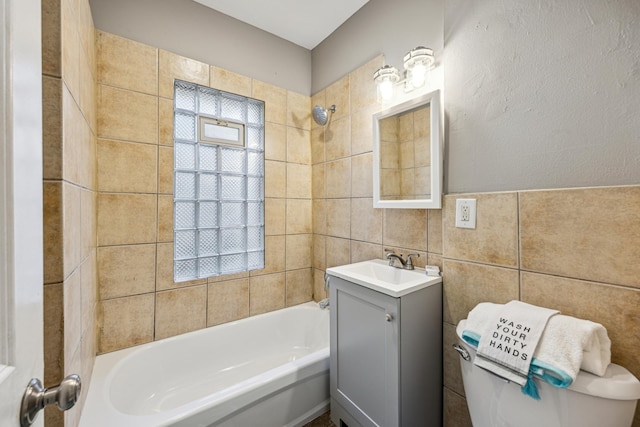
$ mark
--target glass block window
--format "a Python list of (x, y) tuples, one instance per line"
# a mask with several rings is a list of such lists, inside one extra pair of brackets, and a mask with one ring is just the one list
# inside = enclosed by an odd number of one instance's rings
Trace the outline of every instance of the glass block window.
[[(177, 282), (264, 268), (264, 103), (261, 101), (181, 81), (176, 81), (174, 108), (174, 280)], [(205, 130), (205, 124), (217, 126), (214, 137)]]

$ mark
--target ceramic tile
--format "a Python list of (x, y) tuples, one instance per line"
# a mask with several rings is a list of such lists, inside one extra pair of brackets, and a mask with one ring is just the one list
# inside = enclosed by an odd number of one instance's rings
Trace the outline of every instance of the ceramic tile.
[(265, 236), (265, 268), (260, 270), (255, 270), (250, 272), (251, 276), (266, 274), (270, 274), (285, 271), (286, 265), (286, 241), (285, 236), (281, 235), (276, 236)]
[(67, 277), (63, 283), (64, 346), (64, 357), (66, 369), (69, 369), (68, 362), (80, 346), (82, 330), (81, 286), (82, 286), (80, 270), (76, 269), (72, 274)]
[(80, 193), (81, 212), (80, 210), (81, 220), (80, 218), (81, 226), (81, 249), (80, 254), (81, 259), (85, 259), (95, 248), (97, 244), (96, 236), (97, 226), (97, 193), (81, 188)]
[(312, 201), (309, 199), (288, 199), (286, 202), (286, 234), (307, 234), (312, 232)]
[(325, 298), (329, 297), (329, 292), (325, 290), (324, 274), (323, 270), (314, 269), (313, 274), (313, 299), (318, 302)]
[(42, 73), (45, 75), (60, 77), (61, 73), (61, 9), (60, 0), (43, 0), (41, 3), (41, 10), (42, 16), (41, 20), (42, 24)]
[(220, 90), (240, 95), (247, 97), (251, 97), (252, 87), (252, 79), (248, 77), (220, 68), (214, 66), (210, 66), (210, 87)]
[(287, 196), (287, 164), (283, 162), (265, 160), (265, 197), (283, 198)]
[(158, 197), (158, 218), (157, 241), (160, 242), (173, 242), (174, 238), (173, 236), (174, 228), (173, 195), (159, 195)]
[(250, 315), (255, 315), (280, 309), (285, 307), (285, 282), (286, 278), (285, 273), (278, 273), (274, 274), (251, 277), (250, 282)]
[(78, 32), (77, 22), (72, 12), (66, 7), (61, 7), (61, 69), (62, 77), (71, 93), (78, 99), (79, 91), (79, 66), (81, 51), (80, 40)]
[(157, 157), (158, 147), (154, 145), (99, 139), (97, 151), (98, 160), (97, 164), (98, 184), (98, 190), (106, 192), (149, 193), (155, 193), (157, 189)]
[(99, 332), (99, 353), (105, 353), (153, 341), (154, 333), (154, 310), (155, 294), (144, 294), (135, 296), (106, 300), (101, 302), (102, 320)]
[(354, 71), (350, 73), (350, 108), (352, 113), (354, 113), (377, 104), (377, 99), (376, 87), (372, 80), (372, 76), (374, 72), (383, 66), (384, 60), (383, 56), (379, 55)]
[(86, 123), (71, 93), (67, 89), (63, 84), (62, 95), (62, 174), (63, 179), (69, 182), (75, 183), (79, 183), (79, 167), (81, 163), (81, 157), (83, 140), (86, 136)]
[[(98, 301), (98, 272), (97, 251), (95, 248), (80, 266), (81, 290), (82, 320), (82, 340), (86, 339), (87, 334), (92, 335), (95, 342), (96, 320), (96, 309)], [(92, 354), (95, 356), (95, 352)]]
[(160, 146), (158, 149), (158, 173), (157, 177), (158, 181), (157, 185), (158, 187), (158, 193), (165, 194), (169, 194), (173, 195), (174, 189), (174, 152), (173, 147)]
[(103, 85), (99, 85), (98, 92), (98, 136), (102, 138), (156, 144), (158, 140), (158, 98), (153, 96)]
[(351, 240), (351, 262), (354, 263), (374, 259), (383, 259), (383, 245), (359, 241), (355, 240)]
[(320, 235), (313, 235), (313, 248), (312, 252), (313, 258), (312, 266), (317, 269), (324, 270), (326, 269), (326, 236)]
[(62, 110), (62, 81), (58, 78), (43, 76), (42, 80), (43, 114), (43, 179), (62, 179), (62, 149), (63, 151), (62, 130), (63, 119)]
[(346, 118), (332, 120), (325, 128), (325, 152), (326, 160), (329, 161), (351, 156), (351, 134), (350, 121), (349, 117), (345, 117)]
[(98, 248), (98, 275), (100, 299), (107, 299), (153, 292), (155, 288), (156, 256), (156, 244), (151, 244), (139, 245), (111, 246)]
[(628, 332), (640, 330), (640, 318), (637, 313), (640, 305), (640, 290), (548, 275), (533, 273), (521, 272), (522, 301), (532, 304), (559, 310), (562, 314), (593, 321), (602, 324), (607, 330), (612, 343), (611, 350), (612, 362), (623, 366), (630, 370), (636, 377), (640, 376), (640, 356), (637, 351), (640, 341), (640, 335)]
[(640, 186), (632, 186), (546, 191), (533, 191), (520, 193), (521, 260), (523, 269), (556, 275), (635, 287), (640, 287), (638, 279), (640, 275), (640, 246), (637, 241), (640, 234), (640, 222), (637, 215), (640, 210)]
[(473, 427), (471, 421), (466, 401), (464, 398), (447, 388), (443, 388), (443, 427)]
[(287, 161), (292, 163), (311, 164), (310, 131), (287, 126)]
[(311, 165), (296, 164), (292, 163), (287, 163), (286, 168), (287, 173), (286, 180), (286, 198), (306, 198), (311, 199), (312, 192), (311, 187)]
[(317, 164), (325, 161), (325, 127), (314, 127), (311, 132), (310, 136), (311, 154), (312, 164)]
[(155, 336), (156, 340), (204, 328), (206, 323), (207, 285), (194, 286), (181, 289), (159, 292), (156, 295)]
[(427, 211), (423, 209), (384, 209), (383, 218), (383, 241), (384, 245), (398, 246), (423, 251), (427, 251)]
[(98, 242), (99, 246), (126, 244), (149, 243), (156, 241), (157, 219), (157, 196), (142, 194), (121, 194), (101, 193), (98, 197)]
[(310, 130), (311, 126), (311, 114), (310, 97), (302, 94), (291, 91), (287, 91), (287, 126), (300, 129)]
[(318, 234), (326, 234), (326, 199), (314, 199), (312, 202), (313, 226), (313, 233)]
[(43, 325), (44, 349), (44, 374), (43, 383), (45, 387), (55, 386), (60, 382), (60, 378), (64, 377), (64, 328), (63, 295), (63, 287), (62, 283), (58, 283), (44, 286), (43, 291), (43, 315), (44, 321)]
[(286, 199), (265, 198), (265, 236), (274, 235), (281, 235), (285, 234), (286, 226)]
[[(517, 193), (499, 193), (470, 194), (460, 195), (448, 195), (444, 197), (443, 218), (443, 255), (448, 258), (473, 261), (510, 267), (518, 267), (518, 208)], [(464, 229), (455, 227), (455, 206), (457, 198), (475, 198), (477, 205), (476, 229)]]
[(63, 181), (62, 188), (63, 218), (63, 231), (62, 229), (63, 251), (64, 277), (67, 278), (76, 268), (81, 263), (82, 243), (82, 226), (81, 219), (82, 215), (81, 194), (81, 188), (75, 185)]
[(211, 326), (241, 319), (249, 316), (249, 278), (239, 279), (226, 281), (210, 284), (208, 286), (207, 321), (207, 326)]
[(351, 199), (328, 199), (326, 203), (326, 214), (327, 218), (326, 231), (327, 235), (336, 237), (349, 238), (351, 231)]
[(287, 159), (287, 127), (283, 125), (274, 123), (267, 122), (265, 125), (265, 159), (269, 160), (286, 161)]
[(342, 159), (326, 163), (326, 197), (331, 198), (351, 197), (351, 159), (350, 158)]
[(263, 100), (265, 103), (265, 118), (266, 122), (271, 122), (286, 125), (287, 123), (287, 92), (285, 89), (266, 83), (257, 80), (253, 80), (253, 86), (252, 97), (256, 99)]
[(360, 154), (370, 152), (373, 150), (373, 115), (379, 111), (379, 106), (371, 106), (373, 107), (363, 109), (351, 115), (351, 150), (352, 154)]
[(291, 270), (311, 267), (312, 259), (312, 234), (299, 234), (297, 235), (286, 235), (286, 270)]
[(174, 108), (172, 99), (160, 98), (158, 100), (158, 143), (161, 145), (170, 146), (174, 146)]
[(60, 283), (64, 280), (63, 257), (63, 214), (62, 183), (45, 181), (43, 184), (43, 233), (44, 283)]
[(373, 197), (373, 181), (372, 166), (373, 158), (372, 153), (368, 153), (364, 154), (351, 157), (351, 169), (352, 197)]
[(428, 209), (427, 228), (427, 240), (428, 252), (433, 253), (442, 254), (442, 209)]
[(350, 86), (349, 75), (346, 75), (333, 83), (325, 89), (325, 104), (323, 104), (324, 108), (328, 108), (332, 105), (336, 105), (336, 110), (331, 120), (337, 120), (344, 117), (348, 117), (351, 113), (350, 106), (349, 90)]
[(382, 243), (382, 224), (383, 210), (373, 208), (373, 199), (369, 198), (353, 198), (351, 201), (351, 239), (366, 242), (380, 244)]
[(327, 237), (326, 242), (326, 264), (327, 268), (343, 265), (351, 263), (350, 242), (351, 240), (333, 237)]
[(174, 89), (174, 79), (190, 82), (205, 86), (209, 86), (209, 66), (201, 62), (188, 58), (160, 49), (158, 55), (158, 67), (159, 75), (158, 79), (159, 89), (159, 96), (173, 99)]
[(424, 138), (419, 138), (414, 141), (414, 147), (415, 151), (414, 156), (414, 162), (416, 167), (422, 167), (431, 165), (430, 145), (430, 139), (426, 137), (422, 137)]
[(313, 288), (312, 268), (307, 268), (306, 269), (287, 271), (286, 274), (286, 297), (285, 304), (287, 307), (307, 302), (312, 300)]
[(317, 164), (312, 166), (312, 195), (313, 199), (324, 198), (326, 194), (325, 189), (325, 163)]
[(444, 259), (443, 264), (443, 321), (455, 325), (462, 319), (466, 318), (469, 311), (481, 302), (506, 303), (510, 301), (519, 299), (519, 275), (518, 270), (473, 263)]
[(97, 31), (96, 36), (98, 59), (98, 79), (99, 83), (154, 95), (158, 94), (158, 52), (156, 48), (105, 32)]

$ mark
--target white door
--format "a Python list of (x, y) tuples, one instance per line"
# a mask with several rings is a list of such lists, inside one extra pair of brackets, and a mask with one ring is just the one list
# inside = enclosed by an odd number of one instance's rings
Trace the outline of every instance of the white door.
[[(19, 427), (19, 412), (22, 396), (31, 377), (42, 378), (43, 370), (43, 300), (42, 143), (41, 27), (41, 0), (0, 0), (0, 379), (0, 427)], [(43, 415), (39, 414), (35, 425), (43, 426)]]

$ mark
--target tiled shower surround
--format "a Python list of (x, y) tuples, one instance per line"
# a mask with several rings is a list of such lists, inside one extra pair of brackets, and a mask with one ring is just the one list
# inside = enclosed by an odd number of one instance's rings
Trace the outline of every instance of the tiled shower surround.
[[(98, 336), (98, 353), (104, 353), (312, 300), (311, 231), (310, 98), (302, 95), (139, 43), (102, 32), (97, 32), (98, 66), (98, 269), (101, 318)], [(265, 268), (248, 273), (182, 282), (173, 281), (173, 110), (174, 78), (265, 101), (265, 175), (265, 241), (266, 253)]]
[[(383, 256), (383, 247), (421, 253), (417, 265), (436, 264), (444, 271), (444, 426), (470, 426), (456, 354), (450, 347), (455, 340), (455, 324), (480, 301), (506, 302), (515, 299), (559, 309), (564, 313), (603, 323), (612, 339), (613, 360), (640, 377), (640, 261), (640, 186), (466, 194), (477, 199), (477, 230), (464, 230), (453, 227), (456, 195), (445, 195), (443, 210), (372, 209), (372, 114), (379, 111), (371, 76), (382, 63), (382, 57), (375, 58), (321, 91), (309, 97), (107, 33), (97, 32), (97, 184), (97, 268), (99, 291), (98, 314), (72, 305), (65, 316), (64, 355), (78, 336), (66, 323), (80, 319), (98, 322), (97, 353), (104, 353), (325, 296), (323, 274), (327, 267)], [(266, 269), (255, 272), (177, 284), (172, 281), (172, 170), (173, 166), (172, 95), (174, 77), (266, 101), (266, 209)], [(309, 119), (312, 105), (337, 106), (327, 127), (319, 127)], [(44, 289), (46, 298), (63, 297), (46, 289), (62, 289), (63, 274)], [(91, 209), (79, 213), (80, 222), (93, 216)], [(64, 190), (69, 182), (52, 183)], [(69, 417), (66, 425), (75, 425), (75, 419)], [(90, 193), (91, 185), (79, 187)], [(640, 427), (638, 415), (633, 426)]]

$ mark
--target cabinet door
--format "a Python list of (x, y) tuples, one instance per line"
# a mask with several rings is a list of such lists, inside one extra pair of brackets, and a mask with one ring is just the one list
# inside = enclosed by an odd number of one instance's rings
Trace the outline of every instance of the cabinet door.
[(352, 283), (332, 277), (331, 282), (331, 353), (331, 394), (362, 426), (372, 426), (393, 427), (399, 425), (399, 359), (398, 354), (399, 308), (399, 300)]

